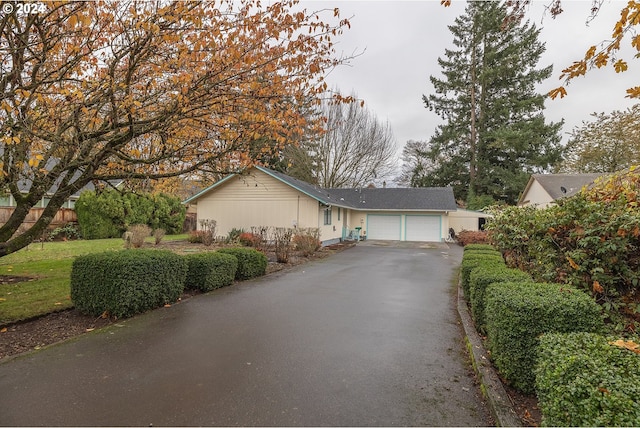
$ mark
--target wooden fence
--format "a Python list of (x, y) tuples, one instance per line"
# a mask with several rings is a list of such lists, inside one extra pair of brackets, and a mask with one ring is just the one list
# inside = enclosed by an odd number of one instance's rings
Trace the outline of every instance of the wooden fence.
[[(54, 228), (59, 226), (63, 226), (71, 222), (77, 222), (77, 217), (76, 212), (72, 209), (60, 208), (48, 228)], [(45, 208), (32, 208), (26, 217), (21, 227), (28, 229), (39, 219)], [(0, 226), (7, 222), (14, 210), (14, 207), (0, 207)]]

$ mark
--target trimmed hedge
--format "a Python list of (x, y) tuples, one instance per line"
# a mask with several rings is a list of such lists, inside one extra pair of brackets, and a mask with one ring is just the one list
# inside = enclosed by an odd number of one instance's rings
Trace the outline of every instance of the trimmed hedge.
[(481, 265), (489, 264), (496, 265), (506, 266), (504, 260), (500, 254), (501, 253), (491, 254), (485, 253), (465, 252), (461, 264), (461, 284), (466, 298), (469, 299), (470, 295), (469, 282), (471, 271)]
[(489, 346), (494, 363), (504, 378), (515, 387), (526, 393), (533, 393), (535, 381), (534, 368), (537, 357), (538, 338), (542, 333), (595, 332), (603, 331), (604, 323), (600, 314), (601, 309), (592, 298), (581, 291), (559, 284), (537, 283), (511, 283), (493, 283), (486, 289), (485, 312), (486, 328)]
[(539, 351), (539, 361), (536, 371), (536, 387), (544, 426), (640, 426), (640, 355), (628, 350), (609, 344), (613, 340), (595, 334), (583, 333), (571, 333), (569, 334), (549, 334), (541, 336)]
[(185, 288), (198, 289), (205, 292), (232, 284), (235, 277), (238, 266), (238, 260), (234, 255), (215, 252), (206, 252), (204, 253), (192, 254), (184, 256), (188, 264), (188, 268), (185, 283)]
[(235, 277), (236, 279), (241, 280), (249, 279), (260, 276), (265, 274), (268, 263), (267, 257), (263, 253), (252, 248), (246, 248), (236, 247), (234, 248), (226, 248), (218, 250), (219, 253), (230, 254), (236, 257), (238, 261), (238, 266)]
[(503, 265), (489, 264), (481, 264), (471, 271), (469, 279), (469, 298), (473, 317), (478, 331), (482, 333), (486, 333), (485, 322), (485, 295), (486, 289), (490, 284), (500, 282), (531, 282), (532, 280), (530, 275), (523, 271), (516, 269), (509, 268)]
[(169, 251), (147, 250), (125, 250), (121, 251), (90, 254), (77, 257), (73, 262), (71, 274), (71, 298), (78, 311), (94, 316), (99, 316), (105, 312), (117, 318), (128, 317), (177, 301), (183, 292), (188, 263), (184, 258)]
[(499, 249), (498, 251), (493, 245), (489, 244), (480, 244), (476, 243), (474, 244), (468, 244), (464, 246), (464, 250), (465, 254), (468, 252), (472, 251), (489, 252), (494, 252), (499, 253)]

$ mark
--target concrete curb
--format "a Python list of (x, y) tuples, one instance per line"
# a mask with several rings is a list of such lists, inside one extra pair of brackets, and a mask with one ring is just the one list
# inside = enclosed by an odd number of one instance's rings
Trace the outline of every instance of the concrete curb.
[(496, 422), (497, 426), (512, 426), (521, 427), (523, 425), (521, 420), (514, 410), (509, 397), (506, 392), (491, 363), (487, 352), (484, 347), (482, 340), (478, 334), (472, 321), (466, 301), (463, 296), (462, 288), (458, 284), (457, 308), (465, 333), (465, 341), (471, 357), (473, 366), (480, 382), (482, 392), (489, 404), (490, 410)]

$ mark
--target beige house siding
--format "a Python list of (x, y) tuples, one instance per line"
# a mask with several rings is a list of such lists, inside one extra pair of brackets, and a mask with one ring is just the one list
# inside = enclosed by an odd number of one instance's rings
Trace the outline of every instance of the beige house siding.
[[(331, 223), (325, 225), (325, 206), (320, 206), (318, 216), (318, 227), (320, 231), (320, 237), (321, 241), (330, 241), (343, 238), (343, 233), (342, 229), (345, 214), (348, 216), (348, 209), (336, 207), (335, 206), (331, 207)], [(340, 217), (338, 220), (338, 212), (340, 209)], [(317, 201), (316, 205), (320, 205)]]
[(521, 199), (522, 201), (521, 206), (535, 205), (541, 208), (545, 208), (553, 202), (553, 198), (549, 194), (542, 186), (538, 181), (534, 180), (531, 185)]
[[(253, 226), (294, 227), (318, 227), (319, 202), (303, 194), (274, 178), (258, 170), (254, 170), (250, 175), (240, 176), (233, 176), (198, 199), (197, 204), (197, 214), (198, 220), (209, 219), (217, 220), (217, 235), (225, 235), (234, 228), (242, 228), (248, 231)], [(242, 210), (237, 209), (242, 205)]]
[(463, 230), (470, 231), (479, 231), (479, 219), (484, 218), (486, 219), (492, 216), (489, 214), (470, 210), (458, 209), (457, 211), (449, 213), (449, 227), (453, 228), (456, 233), (458, 233)]
[[(349, 205), (348, 195), (321, 189), (282, 174), (257, 167), (245, 175), (231, 175), (185, 201), (196, 206), (198, 221), (209, 219), (217, 221), (217, 235), (225, 236), (234, 228), (249, 230), (253, 227), (319, 228), (321, 240), (325, 245), (345, 239), (354, 239), (357, 228), (361, 229), (361, 235), (368, 236), (368, 223), (371, 218), (374, 239), (392, 239), (424, 241), (441, 241), (448, 236), (449, 222), (448, 211), (415, 210), (377, 209), (371, 207), (390, 205), (388, 200), (375, 201), (368, 210), (346, 208), (340, 205)], [(444, 203), (436, 197), (434, 203), (443, 207), (456, 204)], [(386, 216), (393, 216), (398, 220), (389, 222)], [(400, 231), (397, 235), (391, 232), (397, 227)]]

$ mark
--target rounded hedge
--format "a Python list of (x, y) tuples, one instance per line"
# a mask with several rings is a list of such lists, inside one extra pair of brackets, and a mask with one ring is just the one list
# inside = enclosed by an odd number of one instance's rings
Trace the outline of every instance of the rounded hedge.
[(536, 370), (536, 388), (542, 415), (542, 426), (640, 426), (640, 355), (628, 349), (613, 345), (617, 339), (587, 333), (571, 333), (567, 334), (548, 334), (541, 336), (538, 363)]
[(503, 282), (490, 284), (486, 291), (485, 310), (486, 329), (489, 347), (494, 362), (503, 377), (516, 388), (527, 393), (534, 392), (535, 378), (534, 371), (537, 355), (538, 337), (545, 333), (592, 332), (600, 332), (605, 328), (601, 313), (601, 309), (590, 296), (579, 290), (560, 284)]
[(531, 276), (525, 272), (517, 269), (512, 269), (500, 264), (480, 264), (471, 271), (469, 282), (469, 296), (472, 314), (477, 328), (481, 333), (485, 333), (485, 295), (486, 289), (490, 284), (500, 282), (532, 282)]
[(461, 283), (464, 294), (468, 300), (470, 297), (469, 283), (471, 271), (481, 265), (493, 265), (506, 266), (505, 262), (500, 253), (496, 252), (495, 254), (481, 253), (468, 252), (463, 255), (460, 269)]
[(236, 257), (238, 261), (238, 267), (236, 273), (236, 279), (241, 280), (249, 279), (260, 276), (265, 274), (268, 263), (268, 259), (263, 253), (252, 248), (247, 248), (235, 247), (233, 248), (224, 248), (217, 251), (218, 253), (229, 254)]
[(105, 313), (118, 318), (127, 317), (177, 301), (183, 292), (188, 263), (184, 258), (169, 251), (147, 250), (136, 249), (92, 254), (80, 256), (74, 260), (71, 273), (71, 298), (76, 308), (81, 312), (95, 316)]
[(217, 252), (206, 252), (204, 253), (192, 254), (184, 256), (188, 265), (188, 269), (185, 282), (185, 288), (198, 289), (206, 292), (218, 288), (230, 285), (233, 283), (238, 266), (238, 260), (234, 255)]

